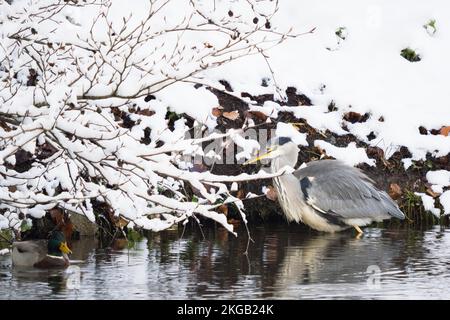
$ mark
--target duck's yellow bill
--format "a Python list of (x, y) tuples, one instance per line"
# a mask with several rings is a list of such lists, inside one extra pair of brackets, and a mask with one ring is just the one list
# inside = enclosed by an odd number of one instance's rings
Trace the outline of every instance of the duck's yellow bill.
[(67, 245), (67, 243), (66, 242), (62, 242), (59, 247), (59, 250), (63, 253), (68, 254), (72, 254), (72, 252)]
[(256, 163), (256, 162), (269, 157), (270, 155), (271, 157), (272, 149), (269, 149), (268, 152), (263, 154), (259, 156), (249, 160), (244, 163), (244, 165), (246, 165)]

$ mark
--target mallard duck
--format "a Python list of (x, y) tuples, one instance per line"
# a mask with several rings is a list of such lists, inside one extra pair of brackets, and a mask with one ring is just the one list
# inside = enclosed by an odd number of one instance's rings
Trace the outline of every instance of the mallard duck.
[(68, 247), (63, 233), (59, 231), (53, 231), (49, 240), (41, 240), (14, 242), (12, 245), (12, 262), (14, 266), (23, 267), (48, 268), (64, 268), (69, 266), (69, 259), (68, 254), (73, 253)]

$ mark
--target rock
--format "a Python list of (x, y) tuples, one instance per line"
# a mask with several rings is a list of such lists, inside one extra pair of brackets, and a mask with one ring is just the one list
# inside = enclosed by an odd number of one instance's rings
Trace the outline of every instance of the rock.
[(76, 213), (72, 213), (70, 217), (70, 219), (76, 230), (79, 232), (80, 236), (95, 236), (98, 230), (98, 228), (96, 224), (92, 222), (83, 215), (78, 214)]

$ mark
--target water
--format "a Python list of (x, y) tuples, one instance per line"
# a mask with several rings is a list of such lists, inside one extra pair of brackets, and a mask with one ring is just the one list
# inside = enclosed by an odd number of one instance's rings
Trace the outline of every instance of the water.
[[(116, 242), (110, 249), (100, 249), (92, 239), (86, 239), (73, 242), (75, 274), (79, 287), (67, 271), (12, 270), (10, 255), (0, 256), (0, 299), (201, 299), (205, 298), (254, 299), (272, 298), (277, 299), (386, 299), (450, 299), (450, 230), (436, 226), (428, 230), (371, 228), (359, 239), (351, 232), (324, 234), (312, 232), (298, 226), (281, 224), (273, 227), (261, 226), (252, 229), (251, 234), (256, 243), (250, 244), (248, 259), (244, 254), (247, 244), (245, 229), (239, 229), (240, 237), (236, 238), (224, 230), (204, 230), (205, 238), (198, 231), (186, 232), (180, 239), (181, 231), (171, 231), (153, 235), (150, 239), (141, 241), (129, 250), (124, 242)], [(81, 273), (78, 279), (77, 270)]]

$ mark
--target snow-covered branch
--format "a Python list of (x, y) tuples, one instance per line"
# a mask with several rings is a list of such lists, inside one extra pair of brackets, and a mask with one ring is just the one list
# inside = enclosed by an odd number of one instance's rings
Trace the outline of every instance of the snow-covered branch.
[[(140, 1), (139, 11), (124, 16), (116, 2), (105, 0), (74, 1), (52, 0), (0, 2), (0, 217), (9, 221), (8, 227), (18, 228), (20, 220), (30, 217), (41, 218), (50, 208), (59, 207), (73, 213), (82, 214), (94, 222), (98, 214), (93, 203), (104, 203), (118, 216), (140, 227), (158, 231), (196, 215), (212, 219), (233, 231), (225, 216), (215, 211), (217, 205), (230, 197), (227, 185), (232, 182), (274, 177), (264, 171), (254, 175), (225, 176), (191, 171), (192, 165), (182, 164), (180, 159), (203, 154), (203, 143), (215, 139), (236, 139), (237, 131), (197, 138), (187, 138), (189, 128), (184, 119), (178, 119), (171, 128), (166, 117), (170, 105), (152, 95), (176, 83), (192, 81), (192, 76), (201, 77), (202, 72), (248, 55), (258, 54), (294, 35), (290, 30), (283, 32), (271, 26), (270, 21), (278, 9), (278, 1), (237, 0), (234, 6), (239, 10), (231, 11), (226, 1), (185, 0), (181, 1), (161, 0)], [(200, 128), (205, 119), (195, 119)]]

